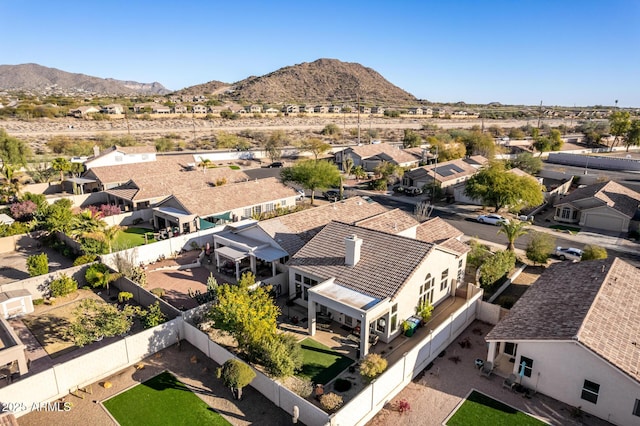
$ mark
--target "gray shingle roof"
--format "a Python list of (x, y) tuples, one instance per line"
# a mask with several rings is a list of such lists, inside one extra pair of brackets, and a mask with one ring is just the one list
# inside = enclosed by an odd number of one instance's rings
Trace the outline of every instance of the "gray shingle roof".
[(640, 193), (632, 190), (614, 181), (610, 181), (604, 183), (596, 184), (577, 189), (554, 204), (557, 206), (564, 204), (576, 204), (580, 208), (580, 204), (587, 201), (593, 201), (593, 205), (589, 205), (588, 208), (596, 207), (605, 204), (629, 217), (633, 217), (637, 211), (640, 204)]
[[(334, 277), (337, 284), (376, 298), (394, 298), (417, 268), (433, 249), (434, 245), (426, 242), (338, 222), (330, 222), (314, 238), (292, 257), (288, 264), (312, 275), (326, 279)], [(345, 238), (354, 234), (363, 240), (360, 259), (355, 266), (345, 266)]]
[(615, 258), (603, 260), (572, 263), (558, 263), (548, 268), (511, 309), (508, 315), (489, 332), (486, 339), (501, 341), (536, 340), (576, 340), (636, 380), (640, 381), (640, 270), (622, 260)]

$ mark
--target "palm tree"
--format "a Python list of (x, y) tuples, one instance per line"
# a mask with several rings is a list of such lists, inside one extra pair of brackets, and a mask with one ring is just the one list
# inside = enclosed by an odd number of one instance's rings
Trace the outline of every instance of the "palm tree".
[(93, 233), (104, 229), (107, 227), (107, 223), (103, 220), (102, 220), (99, 212), (94, 212), (88, 209), (82, 211), (78, 214), (72, 217), (70, 229), (70, 235), (75, 236), (81, 236), (89, 233)]
[(519, 221), (515, 221), (509, 222), (501, 222), (501, 228), (497, 233), (504, 233), (507, 238), (508, 242), (507, 250), (511, 251), (515, 251), (515, 240), (520, 236), (527, 234), (528, 231), (523, 228), (529, 225), (528, 222)]
[(198, 165), (200, 167), (202, 167), (203, 173), (206, 171), (206, 167), (207, 169), (210, 165), (212, 160), (200, 157), (200, 161)]
[(121, 226), (115, 225), (113, 226), (104, 228), (101, 230), (91, 232), (87, 232), (81, 235), (85, 238), (89, 238), (103, 242), (107, 244), (108, 246), (109, 253), (112, 253), (112, 245), (118, 234), (122, 228)]
[(96, 263), (86, 269), (85, 278), (91, 287), (105, 287), (110, 295), (109, 284), (122, 276), (122, 274), (117, 272), (111, 272), (109, 268), (105, 265), (101, 263)]
[(4, 178), (5, 182), (2, 189), (5, 194), (9, 197), (16, 197), (20, 195), (22, 184), (20, 181), (20, 174), (15, 172), (14, 168), (9, 164), (5, 164), (2, 168), (2, 174)]
[(71, 162), (65, 158), (60, 157), (54, 159), (51, 164), (52, 169), (60, 172), (60, 178), (61, 184), (64, 179), (64, 172), (69, 171), (71, 170), (72, 166)]

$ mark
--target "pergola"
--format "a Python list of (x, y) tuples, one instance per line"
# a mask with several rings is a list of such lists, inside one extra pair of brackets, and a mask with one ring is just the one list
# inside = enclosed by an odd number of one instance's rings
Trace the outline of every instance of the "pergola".
[(368, 354), (370, 345), (371, 329), (375, 329), (375, 324), (377, 320), (387, 315), (390, 309), (389, 298), (381, 299), (364, 294), (336, 283), (334, 277), (310, 288), (308, 292), (308, 333), (313, 336), (316, 332), (316, 321), (317, 305), (322, 305), (360, 321), (359, 346), (361, 358)]

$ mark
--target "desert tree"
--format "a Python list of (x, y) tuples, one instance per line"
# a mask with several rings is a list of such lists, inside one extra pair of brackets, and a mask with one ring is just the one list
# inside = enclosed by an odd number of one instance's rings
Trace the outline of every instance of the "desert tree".
[(517, 238), (528, 233), (529, 232), (525, 229), (529, 224), (526, 222), (514, 220), (510, 222), (502, 222), (501, 227), (497, 232), (505, 235), (508, 241), (507, 250), (511, 251), (515, 251), (515, 242)]
[(311, 204), (314, 203), (316, 190), (323, 190), (340, 184), (340, 172), (336, 166), (326, 161), (305, 160), (297, 163), (290, 167), (283, 168), (281, 172), (281, 179), (283, 183), (290, 182), (299, 183), (302, 187), (311, 191)]

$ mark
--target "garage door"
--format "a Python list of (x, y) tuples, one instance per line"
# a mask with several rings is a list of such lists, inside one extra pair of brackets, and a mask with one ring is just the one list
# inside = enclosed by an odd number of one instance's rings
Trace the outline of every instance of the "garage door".
[(593, 214), (587, 214), (584, 224), (585, 227), (590, 227), (604, 230), (620, 232), (625, 231), (622, 229), (623, 223), (623, 219), (615, 217), (603, 215)]

